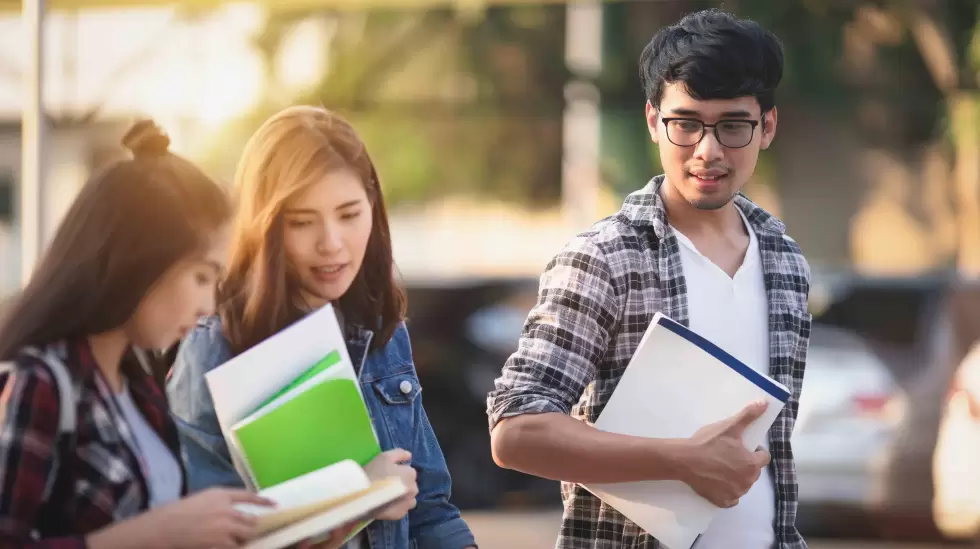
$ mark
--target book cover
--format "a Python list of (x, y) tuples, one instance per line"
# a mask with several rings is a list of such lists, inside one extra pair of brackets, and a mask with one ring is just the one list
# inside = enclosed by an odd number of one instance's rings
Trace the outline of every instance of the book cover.
[[(381, 451), (334, 309), (328, 304), (204, 375), (235, 468), (253, 492), (277, 494), (276, 501), (286, 506), (260, 520), (267, 535), (249, 544), (249, 548), (266, 549), (284, 547), (301, 540), (320, 536), (355, 519), (363, 527), (371, 521), (371, 513), (403, 495), (407, 489), (397, 478), (368, 481), (362, 467)], [(343, 475), (364, 485), (352, 492), (349, 482), (338, 481), (337, 471), (349, 470)]]
[[(754, 401), (764, 399), (769, 404), (766, 412), (746, 429), (743, 435), (743, 444), (751, 451), (764, 443), (769, 429), (790, 396), (789, 389), (764, 374), (751, 368), (709, 341), (658, 312), (646, 332), (612, 395), (595, 423), (595, 427), (604, 431), (647, 438), (689, 438), (704, 426), (732, 417)], [(582, 485), (588, 490), (620, 512), (671, 549), (689, 549), (698, 536), (706, 530), (718, 509), (683, 482), (675, 481), (643, 481), (639, 482)]]
[(289, 546), (306, 539), (313, 539), (353, 521), (360, 520), (362, 529), (368, 522), (371, 512), (391, 502), (406, 493), (406, 487), (396, 478), (381, 479), (372, 482), (357, 463), (352, 460), (345, 460), (335, 464), (295, 478), (259, 492), (264, 497), (271, 499), (277, 505), (273, 508), (251, 504), (240, 504), (236, 506), (240, 511), (256, 516), (260, 537), (249, 542), (246, 546), (250, 549), (276, 549)]
[(251, 416), (253, 420), (262, 414), (256, 410), (271, 410), (270, 405), (287, 401), (286, 395), (315, 380), (340, 379), (350, 380), (359, 397), (363, 400), (355, 372), (346, 348), (346, 343), (333, 306), (329, 303), (204, 375), (214, 406), (215, 412), (234, 464), (239, 474), (251, 489), (259, 490), (254, 474), (241, 450), (235, 427)]
[(368, 413), (354, 382), (348, 379), (331, 379), (312, 385), (271, 411), (234, 429), (239, 446), (260, 490), (348, 459), (353, 460), (363, 467), (381, 451)]
[(284, 387), (259, 406), (253, 414), (261, 412), (265, 407), (275, 402), (275, 400), (284, 396), (291, 391), (322, 374), (335, 365), (340, 363), (341, 360), (339, 351), (332, 351), (330, 353), (293, 381)]

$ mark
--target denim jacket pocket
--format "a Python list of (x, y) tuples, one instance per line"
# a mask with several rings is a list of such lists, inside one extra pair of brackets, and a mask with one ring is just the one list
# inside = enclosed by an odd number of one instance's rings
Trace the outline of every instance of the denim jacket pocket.
[(383, 377), (372, 382), (373, 389), (381, 399), (382, 417), (390, 438), (397, 447), (410, 448), (414, 440), (415, 432), (415, 403), (421, 391), (421, 386), (416, 376), (411, 371)]
[(415, 375), (410, 372), (404, 373), (391, 375), (374, 381), (373, 383), (374, 388), (385, 402), (390, 405), (405, 404), (411, 405), (422, 390), (419, 382)]

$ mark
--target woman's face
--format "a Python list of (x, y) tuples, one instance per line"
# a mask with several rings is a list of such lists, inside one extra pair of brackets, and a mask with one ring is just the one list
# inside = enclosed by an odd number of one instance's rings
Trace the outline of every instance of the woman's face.
[(228, 230), (226, 226), (210, 237), (208, 247), (201, 252), (180, 260), (161, 276), (140, 303), (135, 314), (124, 329), (130, 341), (138, 347), (157, 350), (168, 348), (189, 332), (201, 317), (214, 314), (216, 287), (225, 270), (225, 257), (228, 240)]
[(288, 200), (283, 209), (284, 248), (290, 271), (298, 281), (303, 299), (308, 306), (318, 308), (343, 296), (351, 286), (362, 265), (373, 224), (371, 205), (362, 180), (351, 170), (343, 169), (328, 173), (324, 178)]

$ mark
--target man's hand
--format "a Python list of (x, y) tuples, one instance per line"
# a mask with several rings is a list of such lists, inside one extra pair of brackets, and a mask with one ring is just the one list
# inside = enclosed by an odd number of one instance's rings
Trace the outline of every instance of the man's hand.
[(764, 413), (768, 405), (762, 401), (747, 406), (735, 416), (700, 429), (691, 439), (694, 449), (685, 482), (700, 495), (719, 507), (733, 507), (760, 477), (762, 469), (769, 464), (771, 458), (768, 452), (759, 448), (753, 452), (747, 451), (741, 439), (746, 428)]

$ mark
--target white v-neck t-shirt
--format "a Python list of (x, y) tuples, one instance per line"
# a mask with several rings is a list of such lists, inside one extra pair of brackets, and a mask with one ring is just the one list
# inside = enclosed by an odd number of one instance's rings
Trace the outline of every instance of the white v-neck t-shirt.
[(127, 385), (122, 392), (116, 394), (116, 401), (135, 439), (136, 447), (132, 449), (143, 463), (145, 468), (144, 473), (149, 493), (149, 507), (154, 508), (174, 502), (180, 499), (183, 482), (182, 471), (176, 457), (146, 419), (134, 401)]
[[(769, 348), (768, 305), (758, 238), (740, 210), (739, 212), (751, 239), (741, 266), (732, 277), (697, 250), (692, 241), (675, 229), (671, 228), (678, 240), (683, 273), (686, 281), (690, 328), (759, 372), (768, 374), (770, 357)], [(735, 507), (719, 510), (707, 530), (695, 544), (694, 549), (768, 549), (774, 541), (775, 489), (768, 466), (756, 482)], [(769, 444), (767, 439), (764, 446), (768, 451)]]

